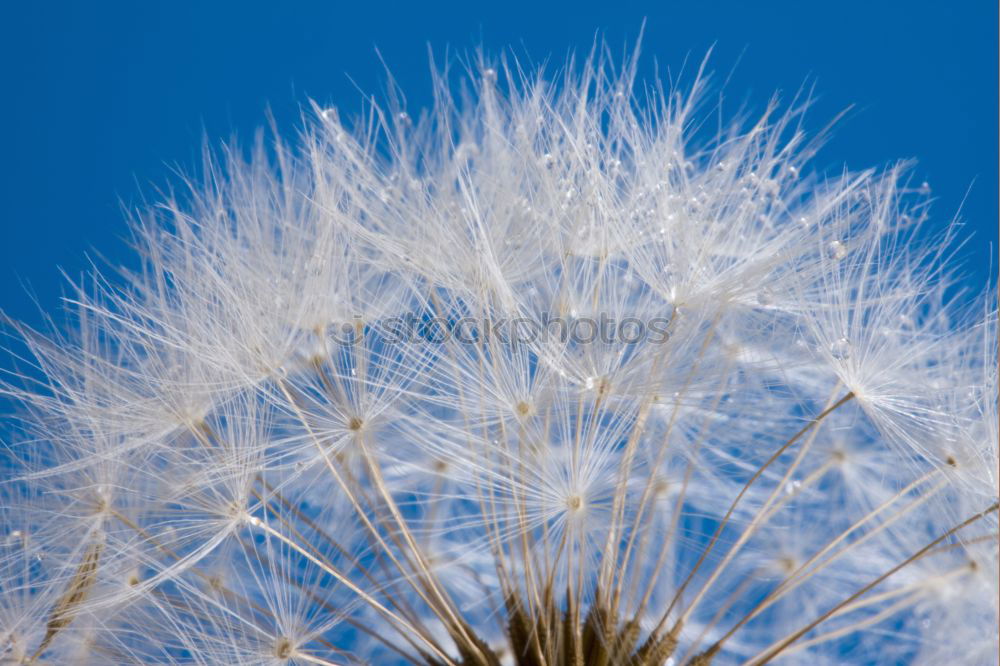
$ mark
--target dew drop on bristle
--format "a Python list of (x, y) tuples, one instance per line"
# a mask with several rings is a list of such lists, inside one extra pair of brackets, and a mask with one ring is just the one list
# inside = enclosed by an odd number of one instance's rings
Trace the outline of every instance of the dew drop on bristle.
[(764, 306), (768, 306), (774, 303), (774, 294), (770, 289), (765, 287), (757, 292), (757, 301), (759, 305)]
[(471, 161), (479, 156), (479, 148), (475, 143), (469, 142), (463, 142), (455, 149), (455, 161), (460, 164)]
[(838, 261), (844, 259), (847, 255), (848, 252), (846, 246), (841, 241), (835, 240), (829, 243), (827, 247), (827, 253), (830, 258)]
[(830, 353), (833, 358), (837, 360), (845, 360), (849, 358), (851, 354), (851, 342), (846, 338), (842, 337), (830, 345)]

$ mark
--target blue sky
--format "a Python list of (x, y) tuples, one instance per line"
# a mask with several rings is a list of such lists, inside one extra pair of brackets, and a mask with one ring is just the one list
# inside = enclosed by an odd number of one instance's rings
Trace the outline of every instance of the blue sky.
[(98, 254), (114, 264), (128, 261), (127, 229), (118, 204), (134, 205), (170, 182), (173, 167), (190, 170), (196, 163), (204, 134), (213, 143), (233, 136), (250, 137), (270, 108), (284, 134), (295, 131), (301, 107), (310, 98), (342, 108), (347, 116), (360, 109), (362, 94), (384, 91), (386, 76), (376, 48), (406, 93), (409, 107), (416, 110), (429, 102), (428, 44), (439, 58), (445, 51), (468, 52), (481, 44), (490, 53), (509, 46), (523, 59), (560, 61), (570, 48), (586, 52), (598, 30), (617, 51), (634, 41), (645, 18), (643, 73), (676, 68), (687, 58), (699, 61), (714, 43), (710, 67), (729, 81), (724, 93), (732, 111), (743, 103), (760, 110), (776, 89), (790, 95), (806, 82), (814, 82), (819, 96), (806, 124), (817, 130), (844, 108), (854, 106), (814, 165), (829, 170), (883, 166), (901, 158), (916, 158), (915, 181), (929, 181), (935, 195), (934, 224), (938, 229), (960, 210), (972, 237), (961, 252), (968, 262), (969, 285), (980, 285), (996, 273), (997, 223), (997, 4), (988, 0), (950, 3), (921, 1), (757, 2), (537, 2), (472, 3), (174, 2), (81, 2), (5, 3), (0, 12), (0, 125), (4, 130), (0, 185), (0, 308), (17, 319), (38, 324), (41, 309), (54, 310), (66, 285), (58, 269), (78, 276)]

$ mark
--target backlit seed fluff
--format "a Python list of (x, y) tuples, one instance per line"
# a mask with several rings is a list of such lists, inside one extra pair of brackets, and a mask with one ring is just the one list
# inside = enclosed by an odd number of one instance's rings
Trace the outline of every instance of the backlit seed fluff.
[(315, 106), (296, 142), (272, 141), (210, 155), (184, 192), (134, 214), (139, 270), (93, 277), (76, 287), (65, 327), (46, 333), (15, 325), (9, 344), (26, 348), (2, 389), (16, 413), (5, 428), (0, 496), (0, 664), (596, 666), (997, 663), (997, 322), (995, 290), (953, 299), (952, 235), (927, 232), (929, 187), (910, 184), (906, 168), (818, 173), (809, 161), (824, 136), (809, 134), (798, 97), (712, 135), (705, 75), (672, 90), (636, 84), (634, 58), (619, 68), (599, 54), (553, 77), (502, 58), (470, 67), (466, 83), (437, 77), (432, 110), (403, 109), (400, 94), (348, 124), (336, 108)]

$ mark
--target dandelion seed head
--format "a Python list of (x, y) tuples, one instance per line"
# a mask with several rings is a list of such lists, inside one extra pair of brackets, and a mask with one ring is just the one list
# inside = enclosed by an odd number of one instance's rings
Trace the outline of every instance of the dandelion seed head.
[(43, 382), (11, 375), (0, 390), (17, 405), (3, 455), (12, 474), (0, 487), (0, 659), (14, 663), (385, 664), (496, 666), (517, 663), (689, 664), (732, 663), (950, 663), (958, 653), (988, 664), (996, 654), (997, 543), (996, 312), (993, 290), (967, 304), (952, 296), (951, 227), (937, 240), (915, 233), (928, 215), (929, 186), (911, 187), (905, 167), (817, 174), (808, 160), (818, 145), (801, 130), (806, 99), (773, 104), (758, 122), (735, 122), (706, 137), (699, 109), (707, 78), (634, 97), (635, 60), (614, 67), (600, 51), (552, 77), (479, 58), (456, 96), (443, 74), (435, 80), (436, 105), (411, 117), (396, 98), (352, 125), (333, 107), (319, 107), (294, 146), (278, 139), (206, 156), (203, 174), (134, 220), (141, 270), (75, 285), (69, 331), (17, 330)]

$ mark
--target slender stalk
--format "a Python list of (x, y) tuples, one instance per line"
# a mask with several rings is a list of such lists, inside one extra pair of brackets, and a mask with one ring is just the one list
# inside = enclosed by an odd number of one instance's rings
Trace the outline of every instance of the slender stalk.
[(781, 654), (783, 650), (821, 623), (858, 598), (900, 570), (921, 557), (950, 536), (990, 514), (1000, 509), (1000, 503), (995, 503), (987, 509), (972, 516), (947, 531), (920, 549), (861, 588), (851, 595), (784, 639), (769, 647), (747, 662), (748, 666), (762, 666)]

